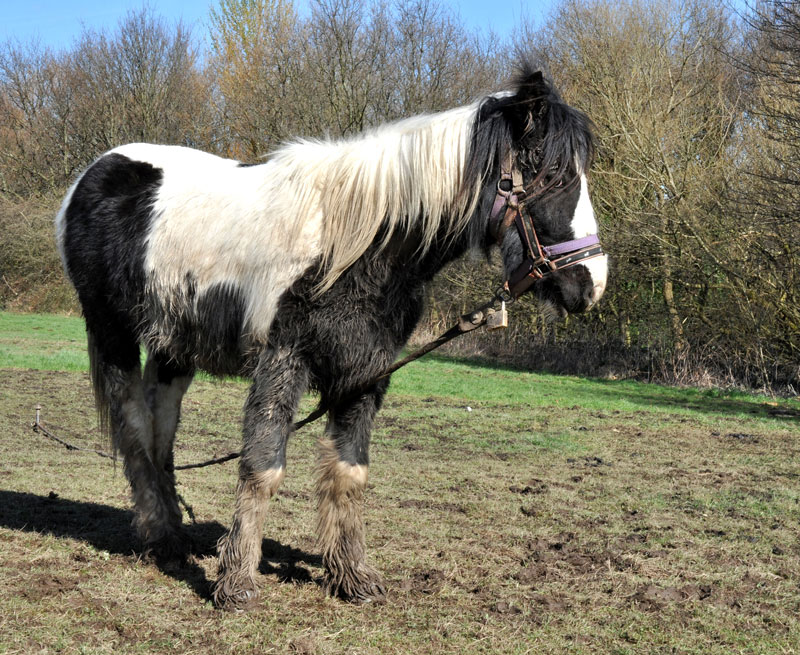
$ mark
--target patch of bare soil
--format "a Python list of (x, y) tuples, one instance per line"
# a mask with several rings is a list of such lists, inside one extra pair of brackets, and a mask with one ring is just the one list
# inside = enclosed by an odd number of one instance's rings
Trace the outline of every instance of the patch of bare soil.
[(710, 434), (715, 437), (723, 439), (727, 441), (750, 444), (756, 444), (760, 442), (760, 439), (758, 435), (742, 432), (730, 432), (723, 435), (719, 432), (715, 431)]
[(307, 637), (300, 637), (289, 642), (289, 652), (298, 655), (314, 655), (319, 652), (319, 650), (316, 642), (313, 638)]
[(512, 485), (508, 487), (510, 492), (525, 495), (536, 495), (545, 493), (549, 488), (546, 482), (535, 478), (521, 485)]
[(419, 451), (424, 450), (423, 446), (411, 442), (407, 442), (401, 446), (401, 450), (408, 451)]
[(503, 601), (499, 601), (490, 606), (490, 611), (497, 614), (522, 614), (523, 610), (519, 607), (511, 602)]
[(542, 581), (562, 579), (568, 577), (581, 576), (582, 579), (604, 575), (610, 570), (620, 571), (631, 568), (632, 564), (620, 553), (608, 549), (596, 550), (583, 546), (577, 542), (574, 533), (563, 533), (551, 540), (537, 538), (527, 543), (527, 553), (519, 571), (515, 577), (520, 583), (535, 586)]
[(443, 586), (445, 579), (444, 573), (440, 570), (434, 569), (419, 571), (414, 573), (400, 583), (398, 587), (399, 591), (421, 594), (433, 594), (439, 591)]
[(629, 599), (634, 604), (643, 611), (656, 612), (662, 611), (669, 605), (677, 603), (684, 603), (691, 600), (706, 600), (711, 598), (713, 594), (712, 587), (708, 585), (685, 585), (679, 588), (674, 586), (662, 587), (652, 584), (647, 584), (635, 592)]
[(24, 580), (24, 586), (20, 591), (21, 596), (31, 602), (38, 602), (47, 597), (54, 596), (58, 596), (75, 590), (79, 584), (77, 579), (58, 574), (46, 573), (32, 575)]
[(567, 458), (567, 462), (574, 467), (587, 467), (594, 468), (602, 466), (612, 466), (609, 462), (605, 461), (601, 458), (596, 456), (587, 456), (580, 458)]

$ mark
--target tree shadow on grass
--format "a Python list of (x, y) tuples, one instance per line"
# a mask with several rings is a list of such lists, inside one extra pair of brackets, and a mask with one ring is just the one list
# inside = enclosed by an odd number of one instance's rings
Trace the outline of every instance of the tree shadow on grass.
[(711, 415), (769, 419), (775, 422), (776, 426), (792, 426), (800, 422), (800, 409), (793, 404), (773, 402), (767, 398), (759, 399), (752, 397), (736, 398), (744, 394), (707, 391), (691, 388), (670, 387), (640, 383), (631, 384), (626, 381), (615, 381), (594, 379), (593, 396), (615, 398), (623, 397), (628, 402), (649, 410), (657, 407), (678, 412), (685, 411)]
[[(676, 386), (632, 380), (612, 380), (572, 374), (565, 374), (488, 360), (484, 358), (462, 358), (436, 354), (430, 354), (427, 359), (447, 364), (459, 364), (468, 366), (473, 369), (491, 372), (526, 373), (551, 376), (555, 379), (561, 378), (575, 385), (563, 394), (571, 394), (579, 407), (583, 398), (593, 403), (606, 396), (612, 408), (621, 397), (647, 411), (658, 408), (680, 412), (686, 410), (701, 414), (761, 418), (774, 420), (776, 425), (794, 425), (800, 423), (800, 406), (795, 402), (774, 402), (770, 398), (734, 391), (728, 392)], [(531, 392), (532, 399), (538, 397), (541, 391), (547, 391), (546, 384)]]
[[(96, 503), (65, 499), (53, 494), (42, 496), (23, 492), (0, 490), (0, 526), (13, 530), (73, 539), (87, 543), (96, 549), (112, 554), (135, 558), (140, 557), (141, 545), (132, 528), (133, 511)], [(300, 584), (315, 582), (308, 569), (297, 565), (301, 562), (314, 565), (322, 564), (319, 557), (265, 538), (262, 543), (262, 559), (259, 571), (267, 575), (275, 575), (279, 581)], [(211, 601), (212, 584), (206, 577), (205, 570), (190, 558), (187, 562), (153, 562), (163, 573), (186, 584), (204, 601)], [(215, 521), (184, 524), (184, 530), (192, 545), (192, 552), (199, 557), (215, 556), (217, 540), (225, 533), (225, 527)]]

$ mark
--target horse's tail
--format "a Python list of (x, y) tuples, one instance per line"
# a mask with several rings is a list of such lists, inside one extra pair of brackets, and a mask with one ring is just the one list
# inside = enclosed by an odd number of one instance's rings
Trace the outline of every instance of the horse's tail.
[(87, 325), (87, 333), (88, 351), (90, 366), (90, 373), (99, 425), (101, 433), (111, 439), (111, 406), (110, 391), (112, 383), (107, 376), (108, 367), (104, 363), (102, 354), (98, 346), (97, 338)]
[[(88, 352), (90, 364), (90, 372), (93, 388), (95, 402), (101, 431), (105, 436), (110, 436), (110, 404), (107, 391), (108, 385), (104, 375), (104, 368), (102, 358), (95, 335), (87, 323), (87, 332)], [(67, 216), (74, 192), (83, 175), (68, 190), (55, 218), (55, 237), (63, 268), (66, 277), (74, 287), (75, 283), (70, 274), (69, 260), (66, 252), (65, 243), (67, 224)]]
[[(139, 241), (128, 245), (129, 232), (134, 222), (124, 215), (109, 217), (105, 201), (111, 198), (143, 193), (137, 176), (132, 174), (125, 178), (125, 165), (114, 158), (103, 157), (88, 168), (68, 192), (55, 219), (56, 239), (66, 275), (76, 289), (86, 326), (88, 351), (94, 396), (101, 431), (114, 442), (125, 423), (125, 403), (133, 398), (136, 403), (143, 402), (140, 366), (140, 351), (134, 302), (141, 294), (124, 280), (131, 265), (137, 261)], [(118, 189), (112, 193), (108, 190), (115, 183)]]
[[(111, 414), (110, 393), (112, 385), (107, 376), (108, 367), (104, 364), (104, 360), (98, 338), (91, 326), (86, 313), (86, 307), (82, 307), (86, 326), (90, 372), (96, 409), (101, 433), (110, 439), (111, 435)], [(69, 211), (74, 192), (84, 176), (82, 174), (67, 192), (55, 218), (55, 238), (65, 275), (76, 290), (80, 291), (70, 271), (70, 258), (67, 253), (66, 238)]]

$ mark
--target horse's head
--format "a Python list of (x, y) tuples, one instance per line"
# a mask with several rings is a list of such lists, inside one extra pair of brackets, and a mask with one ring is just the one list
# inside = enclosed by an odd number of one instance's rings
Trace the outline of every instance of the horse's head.
[(564, 104), (539, 72), (524, 71), (519, 78), (514, 92), (491, 97), (482, 105), (475, 137), (484, 147), (497, 153), (481, 208), (489, 215), (488, 234), (500, 247), (505, 270), (507, 294), (515, 298), (530, 290), (543, 302), (548, 313), (563, 316), (570, 312), (583, 312), (596, 304), (606, 287), (607, 261), (597, 238), (597, 225), (588, 192), (586, 173), (593, 157), (591, 123), (584, 114)]

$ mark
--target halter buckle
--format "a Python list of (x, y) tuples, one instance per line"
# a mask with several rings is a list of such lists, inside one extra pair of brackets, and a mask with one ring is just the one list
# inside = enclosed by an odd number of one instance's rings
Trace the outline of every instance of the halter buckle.
[(533, 262), (533, 269), (539, 273), (539, 266), (546, 266), (549, 270), (541, 274), (543, 275), (548, 272), (556, 271), (558, 268), (557, 264), (551, 260), (543, 254), (540, 254)]

